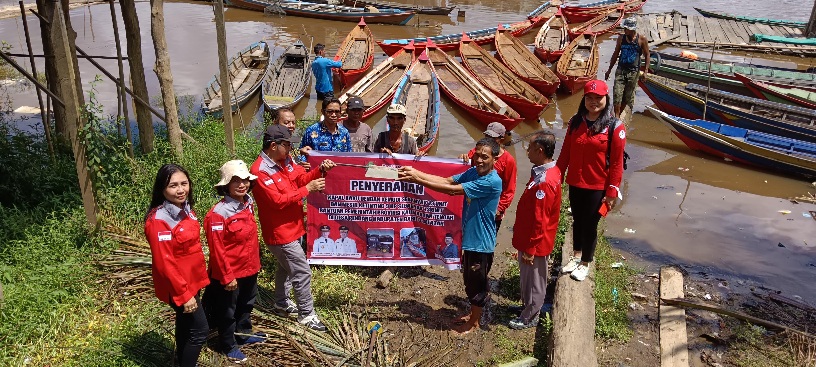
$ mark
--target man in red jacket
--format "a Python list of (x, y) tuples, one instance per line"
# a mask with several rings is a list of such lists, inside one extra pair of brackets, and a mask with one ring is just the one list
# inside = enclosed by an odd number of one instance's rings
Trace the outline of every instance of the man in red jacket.
[(539, 312), (545, 300), (548, 275), (548, 258), (553, 250), (559, 219), (561, 200), (561, 172), (552, 159), (555, 148), (555, 137), (552, 132), (546, 131), (533, 136), (527, 148), (527, 155), (533, 166), (530, 179), (518, 203), (512, 242), (513, 247), (517, 249), (520, 272), (521, 297), (523, 304), (520, 317), (510, 321), (509, 326), (514, 329), (522, 329), (536, 326), (539, 319)]
[[(257, 183), (253, 191), (258, 208), (263, 240), (275, 257), (277, 262), (275, 278), (275, 308), (290, 313), (298, 313), (298, 322), (314, 330), (325, 331), (326, 327), (319, 319), (314, 310), (311, 289), (311, 271), (299, 240), (305, 233), (302, 202), (308, 193), (322, 190), (325, 186), (325, 179), (320, 177), (336, 165), (330, 160), (324, 160), (318, 169), (313, 169), (308, 173), (301, 167), (293, 162), (289, 155), (292, 142), (297, 142), (286, 127), (279, 125), (270, 125), (264, 133), (263, 150), (250, 169), (251, 173), (258, 176)], [(289, 282), (295, 294), (296, 305), (288, 298)]]
[[(507, 133), (505, 126), (498, 122), (491, 122), (484, 132), (484, 136), (492, 139), (496, 141), (500, 148), (500, 154), (495, 158), (494, 168), (501, 179), (502, 183), (502, 190), (495, 218), (496, 226), (496, 232), (498, 232), (506, 210), (509, 207), (513, 200), (516, 188), (517, 170), (517, 165), (514, 157), (505, 150), (503, 141)], [(467, 153), (459, 156), (469, 164), (475, 152), (475, 147)]]

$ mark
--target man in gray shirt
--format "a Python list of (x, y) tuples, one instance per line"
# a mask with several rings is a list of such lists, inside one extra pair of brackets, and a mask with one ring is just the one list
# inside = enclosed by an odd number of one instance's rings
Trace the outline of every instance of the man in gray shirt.
[(365, 107), (362, 99), (355, 96), (348, 98), (347, 107), (347, 119), (343, 121), (343, 125), (349, 132), (351, 138), (352, 152), (373, 152), (373, 146), (372, 131), (369, 126), (361, 121)]

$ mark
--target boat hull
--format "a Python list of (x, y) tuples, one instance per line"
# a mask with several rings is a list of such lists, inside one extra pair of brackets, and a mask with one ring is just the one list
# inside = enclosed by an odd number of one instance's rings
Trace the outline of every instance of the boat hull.
[[(415, 13), (411, 12), (391, 13), (349, 12), (337, 12), (315, 11), (300, 9), (289, 5), (285, 2), (279, 3), (281, 7), (288, 15), (329, 20), (353, 22), (358, 22), (362, 16), (368, 24), (383, 24), (404, 25), (408, 23)], [(263, 12), (266, 7), (276, 3), (260, 0), (228, 0), (228, 5), (235, 7)], [(303, 4), (314, 4), (312, 3), (300, 3)]]

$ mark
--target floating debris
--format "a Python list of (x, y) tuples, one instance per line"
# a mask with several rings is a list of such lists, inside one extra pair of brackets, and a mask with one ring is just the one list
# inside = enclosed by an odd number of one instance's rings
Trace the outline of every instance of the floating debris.
[(624, 232), (627, 233), (633, 234), (636, 233), (636, 229), (624, 228)]

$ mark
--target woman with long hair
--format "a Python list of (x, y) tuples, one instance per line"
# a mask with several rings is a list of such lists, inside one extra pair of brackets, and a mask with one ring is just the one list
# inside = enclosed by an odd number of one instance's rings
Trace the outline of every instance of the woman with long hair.
[(597, 229), (601, 216), (614, 207), (617, 199), (623, 199), (620, 187), (623, 171), (624, 149), (626, 141), (625, 126), (615, 115), (606, 83), (602, 80), (592, 80), (585, 85), (583, 98), (577, 112), (570, 120), (568, 130), (557, 163), (558, 168), (566, 174), (566, 181), (569, 186), (569, 197), (573, 220), (573, 254), (562, 270), (576, 280), (581, 281), (588, 275), (588, 264), (593, 261), (597, 238)]
[(153, 282), (157, 298), (171, 306), (176, 313), (175, 337), (177, 363), (182, 367), (194, 367), (207, 336), (208, 326), (204, 310), (200, 306), (199, 291), (209, 284), (204, 256), (200, 239), (200, 226), (192, 208), (194, 203), (193, 192), (193, 185), (186, 170), (176, 164), (166, 164), (159, 169), (154, 183), (150, 205), (145, 218), (145, 235), (151, 247)]
[(210, 316), (210, 320), (218, 330), (218, 347), (232, 362), (242, 362), (247, 359), (246, 355), (240, 350), (239, 346), (263, 341), (266, 334), (260, 333), (253, 335), (250, 317), (258, 294), (257, 277), (261, 267), (257, 225), (254, 214), (254, 200), (249, 194), (258, 176), (251, 175), (244, 161), (232, 160), (225, 163), (220, 169), (221, 180), (214, 186), (219, 195), (224, 196), (205, 216), (204, 227), (209, 249), (209, 271), (210, 283), (205, 290), (203, 302)]

